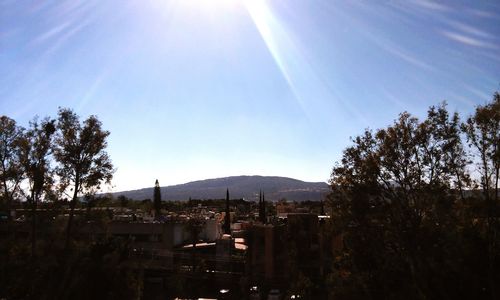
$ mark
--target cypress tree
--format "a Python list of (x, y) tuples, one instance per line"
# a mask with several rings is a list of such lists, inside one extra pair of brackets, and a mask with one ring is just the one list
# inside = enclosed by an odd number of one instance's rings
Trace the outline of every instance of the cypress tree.
[(226, 195), (226, 207), (225, 212), (224, 227), (223, 227), (225, 235), (226, 234), (230, 234), (230, 219), (229, 200), (229, 192), (227, 188)]
[(261, 203), (262, 199), (261, 190), (259, 190), (259, 198), (258, 207), (259, 211), (258, 209), (259, 213), (259, 219), (260, 221), (261, 213)]
[(262, 191), (262, 199), (260, 203), (260, 208), (259, 213), (260, 221), (264, 224), (266, 224), (266, 214), (265, 199), (265, 195)]
[(262, 190), (259, 190), (259, 221), (263, 222), (262, 221), (262, 217), (263, 219), (262, 214)]
[(161, 213), (161, 191), (159, 183), (157, 179), (156, 178), (154, 190), (154, 195), (153, 199), (154, 199), (155, 218), (157, 221), (160, 217)]

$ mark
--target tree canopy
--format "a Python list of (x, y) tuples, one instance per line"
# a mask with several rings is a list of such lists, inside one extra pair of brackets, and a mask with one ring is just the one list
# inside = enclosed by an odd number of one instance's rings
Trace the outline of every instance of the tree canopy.
[(105, 149), (107, 146), (107, 138), (110, 133), (102, 129), (102, 124), (95, 115), (89, 117), (81, 123), (78, 116), (72, 110), (64, 108), (60, 108), (58, 113), (57, 126), (57, 131), (54, 144), (54, 156), (57, 163), (56, 172), (60, 179), (59, 186), (61, 191), (66, 190), (70, 185), (73, 192), (71, 204), (71, 208), (68, 222), (66, 244), (68, 244), (70, 237), (75, 205), (79, 195), (84, 192), (88, 193), (92, 193), (99, 188), (102, 182), (110, 183), (114, 170), (110, 159)]
[(480, 107), (463, 124), (457, 113), (450, 114), (445, 103), (429, 109), (426, 119), (422, 121), (404, 111), (392, 125), (375, 131), (367, 130), (361, 135), (353, 138), (353, 145), (345, 149), (341, 161), (334, 166), (330, 181), (332, 188), (330, 203), (333, 207), (333, 230), (344, 236), (344, 249), (338, 253), (335, 268), (338, 272), (332, 275), (333, 292), (339, 298), (456, 298), (495, 298), (498, 294), (495, 283), (500, 279), (500, 269), (498, 249), (498, 160), (500, 117), (499, 94), (495, 93), (492, 103)]
[(11, 218), (10, 210), (15, 194), (19, 192), (21, 182), (24, 175), (22, 170), (20, 154), (20, 144), (24, 131), (24, 129), (16, 124), (16, 121), (6, 116), (0, 116), (0, 172), (1, 194), (2, 204), (9, 213), (7, 217)]

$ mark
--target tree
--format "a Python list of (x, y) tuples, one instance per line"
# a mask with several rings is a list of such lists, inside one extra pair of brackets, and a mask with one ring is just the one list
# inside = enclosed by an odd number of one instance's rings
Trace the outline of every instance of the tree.
[(259, 219), (262, 224), (266, 224), (267, 223), (266, 212), (266, 208), (265, 195), (264, 195), (261, 190), (259, 193)]
[(478, 106), (474, 115), (469, 117), (462, 126), (462, 129), (466, 135), (469, 145), (479, 156), (477, 161), (480, 174), (480, 182), (485, 199), (489, 200), (493, 198), (496, 201), (498, 201), (498, 188), (500, 165), (500, 93), (495, 93), (492, 102), (484, 106)]
[(28, 193), (26, 197), (32, 206), (32, 232), (31, 236), (32, 248), (32, 256), (35, 257), (36, 235), (36, 213), (38, 201), (43, 193), (49, 191), (53, 181), (52, 172), (49, 159), (52, 145), (52, 137), (55, 132), (55, 120), (47, 118), (40, 122), (36, 118), (30, 122), (30, 127), (26, 132), (20, 142), (20, 161), (27, 181)]
[(224, 234), (229, 234), (231, 233), (230, 228), (230, 221), (231, 223), (229, 204), (229, 192), (227, 188), (226, 195), (226, 201), (225, 214), (223, 228)]
[(500, 166), (500, 95), (498, 92), (494, 94), (493, 101), (483, 106), (478, 106), (474, 115), (469, 117), (463, 125), (462, 123), (462, 129), (466, 135), (470, 147), (477, 157), (476, 162), (479, 171), (480, 179), (480, 184), (483, 196), (486, 202), (487, 221), (488, 259), (489, 278), (492, 298), (496, 297), (494, 270), (494, 262), (498, 252), (497, 247), (499, 236), (499, 204), (498, 200), (499, 194), (498, 186)]
[(101, 183), (110, 183), (114, 170), (110, 159), (106, 151), (107, 144), (106, 140), (110, 133), (102, 129), (102, 123), (98, 120), (96, 116), (91, 116), (81, 123), (78, 116), (72, 110), (64, 108), (60, 108), (58, 112), (57, 131), (55, 138), (54, 157), (58, 164), (56, 171), (60, 181), (60, 190), (67, 190), (70, 186), (73, 193), (70, 205), (70, 212), (66, 232), (65, 248), (68, 249), (74, 215), (74, 210), (78, 197), (82, 193), (92, 193), (99, 188)]
[(154, 190), (154, 198), (153, 196), (154, 201), (155, 217), (156, 220), (159, 220), (161, 215), (161, 189), (158, 181), (156, 178)]
[(464, 201), (464, 187), (470, 187), (472, 182), (466, 166), (469, 164), (469, 158), (464, 148), (461, 135), (461, 123), (458, 113), (449, 114), (446, 107), (446, 103), (438, 107), (430, 107), (427, 120), (424, 123), (427, 128), (431, 129), (431, 134), (435, 136), (434, 140), (442, 142), (441, 147), (442, 151), (439, 153), (442, 157), (441, 165), (444, 169), (444, 174), (449, 174), (451, 182), (450, 186), (458, 190), (461, 200)]
[(14, 196), (19, 190), (19, 186), (23, 178), (23, 173), (20, 160), (19, 144), (23, 134), (23, 128), (17, 126), (16, 121), (6, 116), (0, 116), (0, 181), (3, 201), (8, 214), (8, 219), (11, 220), (11, 214), (10, 210)]
[(117, 197), (117, 199), (119, 202), (119, 204), (121, 208), (125, 208), (127, 207), (129, 203), (129, 199), (125, 196), (123, 195), (121, 195)]
[[(472, 279), (485, 277), (478, 266), (485, 262), (480, 254), (483, 250), (481, 233), (475, 225), (477, 214), (469, 210), (470, 218), (462, 218), (466, 198), (464, 191), (471, 188), (469, 169), (469, 159), (462, 143), (458, 114), (449, 114), (445, 104), (436, 107), (430, 107), (426, 120), (422, 121), (405, 112), (389, 127), (375, 131), (367, 130), (360, 136), (353, 138), (353, 145), (344, 150), (342, 160), (334, 166), (331, 178), (332, 193), (329, 197), (334, 213), (332, 217), (334, 232), (341, 233), (344, 238), (344, 248), (336, 257), (337, 269), (333, 278), (337, 295), (359, 295), (364, 298), (401, 298), (410, 296), (416, 298), (454, 298), (467, 295), (480, 295), (484, 288), (478, 280)], [(460, 288), (451, 289), (462, 281)], [(493, 280), (487, 289), (493, 289)], [(341, 287), (351, 289), (346, 293)], [(477, 137), (478, 132), (471, 134)]]

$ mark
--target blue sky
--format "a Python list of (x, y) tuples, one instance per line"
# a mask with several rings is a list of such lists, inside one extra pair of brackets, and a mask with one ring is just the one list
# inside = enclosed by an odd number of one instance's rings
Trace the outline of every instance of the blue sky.
[(95, 113), (110, 132), (108, 151), (117, 169), (112, 187), (105, 189), (116, 191), (152, 186), (157, 178), (162, 186), (194, 180), (235, 175), (269, 175), (286, 176), (309, 181), (327, 181), (333, 165), (349, 142), (349, 137), (360, 134), (365, 127), (378, 128), (388, 125), (404, 110), (423, 117), (428, 106), (447, 100), (451, 110), (469, 114), (477, 104), (488, 102), (500, 87), (500, 5), (495, 1), (433, 1), (237, 0), (180, 0), (102, 1), (98, 0), (36, 1), (0, 0), (0, 113), (15, 119), (24, 127), (33, 116), (55, 115), (59, 106), (73, 108), (82, 118)]

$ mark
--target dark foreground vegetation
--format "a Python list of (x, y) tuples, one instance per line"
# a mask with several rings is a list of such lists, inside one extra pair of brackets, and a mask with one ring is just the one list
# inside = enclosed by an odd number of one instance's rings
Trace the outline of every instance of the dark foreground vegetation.
[(331, 180), (333, 191), (331, 195), (333, 229), (344, 237), (344, 249), (335, 254), (335, 264), (331, 278), (330, 290), (334, 299), (500, 299), (500, 274), (499, 195), (498, 186), (500, 162), (500, 95), (496, 93), (492, 101), (486, 105), (477, 107), (475, 113), (462, 122), (457, 114), (450, 114), (445, 104), (430, 108), (426, 119), (421, 121), (407, 113), (402, 113), (392, 126), (375, 131), (367, 130), (360, 136), (353, 139), (353, 145), (345, 149), (342, 159), (333, 169)]
[[(334, 166), (331, 177), (332, 190), (325, 207), (314, 205), (316, 214), (329, 213), (331, 218), (323, 220), (318, 231), (321, 249), (303, 248), (311, 239), (301, 226), (289, 222), (276, 246), (285, 253), (280, 261), (286, 269), (288, 274), (281, 274), (288, 284), (282, 295), (300, 295), (304, 298), (343, 299), (500, 299), (500, 215), (498, 183), (500, 166), (500, 96), (497, 92), (491, 101), (464, 119), (448, 111), (446, 104), (430, 108), (425, 120), (419, 120), (405, 112), (389, 127), (374, 131), (368, 130), (353, 139), (353, 145), (344, 150), (342, 160)], [(105, 232), (112, 217), (109, 209), (91, 209), (97, 207), (119, 206), (155, 212), (157, 224), (161, 210), (182, 212), (208, 205), (224, 210), (224, 202), (217, 200), (161, 203), (159, 192), (155, 199), (134, 202), (122, 196), (115, 200), (93, 197), (100, 184), (111, 181), (113, 167), (105, 150), (108, 132), (101, 129), (101, 124), (95, 116), (81, 122), (71, 110), (60, 109), (57, 119), (34, 120), (27, 129), (20, 128), (14, 120), (4, 116), (0, 117), (0, 298), (13, 299), (139, 299), (145, 296), (144, 268), (134, 256), (131, 241), (125, 237), (83, 235), (78, 229), (88, 223)], [(199, 277), (179, 276), (173, 273), (164, 285), (179, 295), (194, 295)], [(279, 224), (270, 217), (277, 212), (271, 203), (266, 215), (259, 211), (262, 233), (276, 225), (276, 237), (280, 235)], [(206, 273), (202, 263), (196, 266), (197, 256), (195, 249), (197, 239), (193, 238), (192, 254), (183, 256), (187, 262), (193, 262), (189, 270), (179, 265), (179, 272)], [(232, 210), (241, 209), (245, 215), (252, 215), (253, 206), (242, 200), (234, 202)], [(25, 212), (23, 221), (10, 215), (14, 208), (23, 208)], [(200, 234), (199, 225), (191, 222), (192, 236)], [(237, 281), (227, 285), (239, 287), (246, 283)], [(255, 239), (246, 253), (253, 253), (252, 245), (260, 245)], [(199, 286), (208, 289), (207, 281), (200, 280)], [(321, 253), (320, 258), (311, 256), (306, 253)], [(249, 296), (239, 292), (238, 298)], [(242, 258), (243, 265), (251, 260)], [(242, 270), (251, 270), (247, 264)]]

